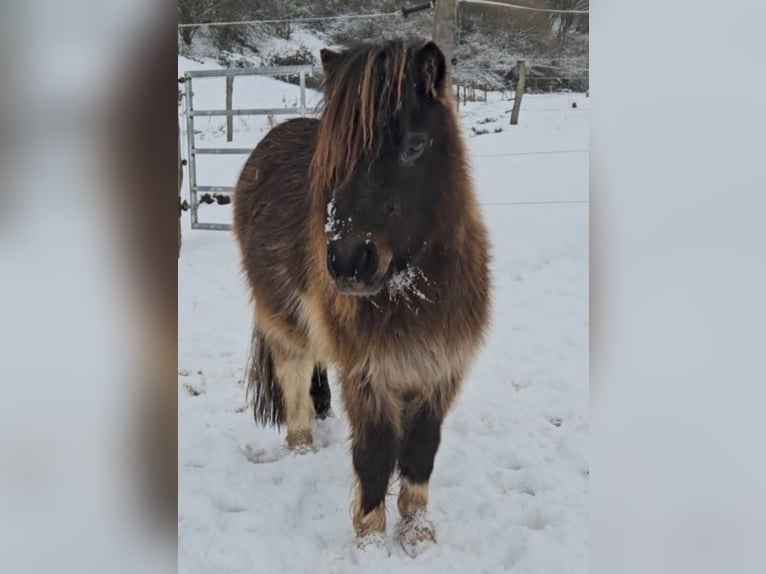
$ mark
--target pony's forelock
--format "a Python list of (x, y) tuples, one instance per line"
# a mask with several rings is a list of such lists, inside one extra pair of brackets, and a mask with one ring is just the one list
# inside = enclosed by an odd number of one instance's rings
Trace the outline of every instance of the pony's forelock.
[(382, 45), (359, 45), (334, 60), (332, 73), (326, 73), (323, 84), (324, 100), (316, 148), (311, 165), (311, 184), (313, 190), (323, 193), (348, 180), (354, 172), (359, 161), (371, 161), (379, 152), (383, 142), (386, 126), (390, 126), (405, 105), (407, 81), (414, 75), (412, 57), (416, 47), (411, 43), (399, 40)]

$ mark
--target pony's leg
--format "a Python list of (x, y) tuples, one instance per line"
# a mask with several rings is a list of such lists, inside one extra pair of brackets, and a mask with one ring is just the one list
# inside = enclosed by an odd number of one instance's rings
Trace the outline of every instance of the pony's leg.
[(397, 506), (402, 519), (397, 528), (397, 533), (406, 549), (422, 542), (435, 541), (434, 525), (426, 519), (429, 490), (429, 482), (440, 441), (443, 416), (431, 405), (424, 403), (417, 404), (409, 414), (405, 423), (405, 432), (398, 463), (400, 472), (400, 490)]
[(352, 506), (353, 524), (356, 534), (359, 538), (372, 534), (385, 532), (386, 524), (385, 497), (388, 489), (389, 481), (395, 467), (400, 442), (398, 424), (399, 406), (395, 398), (379, 392), (369, 380), (361, 380), (351, 381), (344, 378), (343, 385), (344, 403), (348, 412), (352, 436), (352, 457), (356, 480), (354, 501)]
[(317, 419), (324, 419), (331, 415), (331, 394), (326, 369), (320, 365), (316, 365), (313, 372), (312, 376), (310, 392)]
[(311, 427), (311, 422), (314, 416), (314, 408), (310, 392), (311, 383), (314, 366), (313, 362), (307, 355), (292, 353), (274, 353), (274, 366), (277, 380), (282, 392), (287, 430), (287, 445), (289, 449), (310, 446), (313, 442)]

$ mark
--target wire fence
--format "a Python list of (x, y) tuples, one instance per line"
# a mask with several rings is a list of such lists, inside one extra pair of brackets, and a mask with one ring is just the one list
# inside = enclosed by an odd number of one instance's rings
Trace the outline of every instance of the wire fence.
[(517, 60), (501, 66), (473, 65), (469, 62), (464, 64), (459, 61), (453, 73), (455, 81), (462, 86), (466, 86), (486, 90), (508, 89), (514, 86), (518, 78), (518, 62), (523, 59), (525, 66), (527, 88), (536, 91), (560, 91), (564, 89), (585, 92), (589, 87), (589, 68), (581, 65), (570, 65), (556, 60), (530, 59), (519, 56)]
[(565, 9), (550, 9), (519, 5), (510, 3), (500, 2), (489, 0), (459, 0), (459, 3), (466, 4), (477, 4), (494, 6), (525, 11), (544, 13), (573, 14), (585, 15), (589, 14), (589, 10)]
[[(543, 150), (506, 152), (502, 153), (469, 154), (469, 159), (473, 160), (486, 159), (493, 160), (514, 157), (542, 156), (576, 154), (589, 154), (589, 148), (573, 149)], [(552, 199), (550, 200), (487, 201), (479, 202), (480, 207), (505, 207), (584, 205), (589, 205), (589, 199)], [(230, 205), (230, 194), (233, 188), (225, 186), (199, 186), (199, 190), (211, 192), (204, 195), (201, 203), (211, 205)], [(185, 115), (185, 101), (184, 106), (180, 111), (179, 116)], [(182, 129), (182, 133), (185, 137), (186, 130), (185, 125)]]
[(479, 154), (472, 155), (473, 158), (485, 158), (504, 157), (519, 156), (542, 155), (556, 155), (578, 153), (588, 153), (590, 149), (575, 149), (571, 150), (550, 150), (536, 151), (514, 152), (503, 153)]
[(557, 205), (580, 204), (588, 204), (590, 200), (541, 200), (537, 201), (520, 201), (498, 202), (480, 202), (480, 205), (485, 206), (512, 206), (535, 205)]

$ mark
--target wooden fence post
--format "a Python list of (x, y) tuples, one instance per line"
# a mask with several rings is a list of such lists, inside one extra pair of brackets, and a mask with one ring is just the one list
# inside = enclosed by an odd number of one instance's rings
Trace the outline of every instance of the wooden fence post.
[[(232, 104), (233, 86), (234, 76), (226, 76), (226, 110), (231, 112), (232, 108)], [(233, 116), (229, 115), (226, 118), (227, 142), (231, 142), (233, 139)]]
[(514, 102), (510, 122), (511, 125), (517, 125), (521, 102), (525, 87), (525, 64), (524, 60), (519, 60), (517, 63), (518, 77), (514, 97)]
[(433, 23), (432, 36), (433, 41), (438, 45), (445, 58), (447, 70), (447, 76), (450, 78), (454, 76), (454, 67), (452, 62), (454, 57), (455, 44), (455, 35), (457, 11), (457, 0), (440, 0), (435, 3), (433, 15), (434, 15)]

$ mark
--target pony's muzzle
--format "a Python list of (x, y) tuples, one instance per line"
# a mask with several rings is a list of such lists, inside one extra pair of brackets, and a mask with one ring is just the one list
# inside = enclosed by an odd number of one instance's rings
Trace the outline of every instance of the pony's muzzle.
[[(376, 293), (382, 287), (382, 280), (391, 257), (383, 257), (383, 262), (377, 246), (369, 239), (360, 240), (352, 238), (344, 238), (339, 240), (329, 241), (327, 249), (327, 269), (338, 290), (343, 293), (357, 295), (368, 295)], [(380, 264), (385, 262), (385, 268)]]

